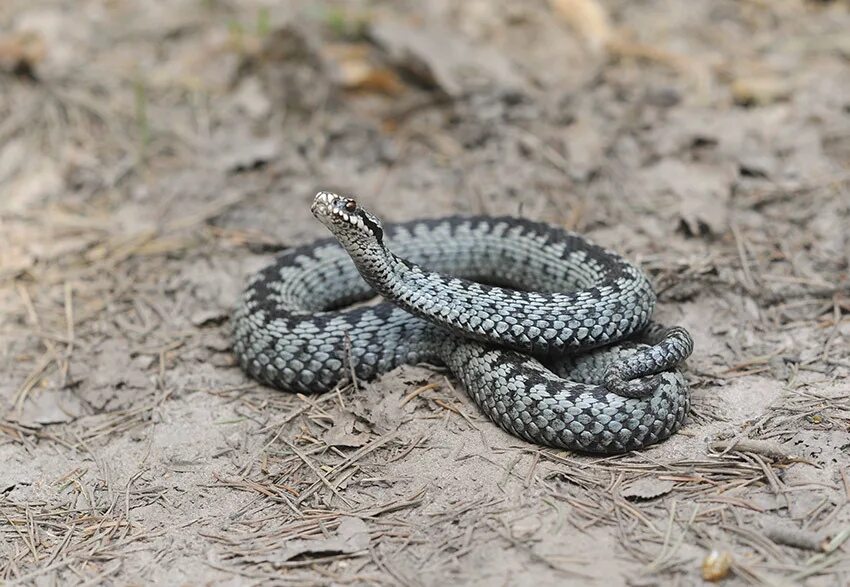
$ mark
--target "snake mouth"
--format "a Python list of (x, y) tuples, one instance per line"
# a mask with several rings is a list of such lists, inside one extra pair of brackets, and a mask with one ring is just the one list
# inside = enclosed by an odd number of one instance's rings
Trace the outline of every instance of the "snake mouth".
[(312, 214), (329, 228), (333, 233), (338, 234), (341, 229), (353, 229), (360, 234), (364, 233), (379, 240), (384, 236), (380, 221), (370, 213), (358, 205), (354, 199), (342, 196), (331, 192), (321, 191), (315, 197), (311, 209)]

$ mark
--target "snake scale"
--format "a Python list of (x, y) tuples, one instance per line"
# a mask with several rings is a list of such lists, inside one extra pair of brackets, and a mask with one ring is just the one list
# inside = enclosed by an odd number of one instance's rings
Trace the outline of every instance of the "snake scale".
[[(663, 328), (651, 321), (656, 296), (644, 273), (618, 255), (566, 230), (522, 219), (506, 217), (454, 217), (386, 226), (352, 199), (321, 191), (314, 200), (311, 211), (336, 237), (289, 250), (252, 278), (234, 314), (234, 352), (244, 370), (260, 382), (289, 391), (312, 393), (328, 391), (352, 374), (366, 381), (403, 363), (438, 363), (447, 366), (489, 418), (510, 433), (534, 443), (593, 453), (618, 453), (639, 449), (669, 437), (682, 425), (689, 408), (688, 386), (677, 367), (693, 350), (691, 337), (683, 328)], [(374, 297), (376, 292), (388, 300), (374, 305), (356, 304)]]

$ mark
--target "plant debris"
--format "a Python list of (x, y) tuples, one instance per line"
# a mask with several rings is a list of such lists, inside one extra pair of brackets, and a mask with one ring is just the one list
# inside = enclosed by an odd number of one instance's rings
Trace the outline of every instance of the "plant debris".
[[(850, 13), (839, 2), (547, 2), (369, 3), (360, 8), (305, 1), (91, 2), (0, 2), (0, 581), (13, 584), (267, 583), (292, 585), (625, 584), (834, 585), (848, 582), (850, 524), (850, 244), (850, 64), (846, 42)], [(454, 214), (517, 215), (571, 228), (638, 262), (658, 290), (657, 320), (689, 328), (697, 344), (686, 371), (693, 398), (688, 422), (672, 439), (639, 452), (606, 458), (532, 446), (494, 426), (442, 369), (426, 365), (399, 367), (375, 381), (356, 381), (315, 397), (274, 391), (246, 377), (229, 351), (231, 311), (248, 278), (282, 251), (328, 234), (308, 210), (319, 188), (356, 194), (389, 222)]]

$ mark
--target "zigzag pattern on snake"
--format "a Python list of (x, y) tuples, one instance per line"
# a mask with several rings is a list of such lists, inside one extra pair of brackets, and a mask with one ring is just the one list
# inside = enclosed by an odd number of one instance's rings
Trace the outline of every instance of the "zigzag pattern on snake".
[[(287, 251), (251, 280), (234, 315), (234, 351), (242, 367), (256, 380), (284, 390), (311, 393), (328, 391), (353, 371), (358, 378), (370, 379), (403, 363), (429, 362), (447, 365), (481, 409), (502, 428), (533, 443), (588, 452), (615, 453), (639, 449), (670, 436), (682, 425), (690, 405), (687, 384), (676, 366), (691, 353), (693, 342), (682, 328), (664, 329), (651, 322), (656, 296), (643, 273), (623, 258), (563, 229), (518, 218), (460, 217), (415, 221), (386, 227), (353, 200), (324, 192), (317, 195), (311, 211), (336, 237)], [(346, 307), (374, 297), (377, 292), (389, 301), (367, 306)]]

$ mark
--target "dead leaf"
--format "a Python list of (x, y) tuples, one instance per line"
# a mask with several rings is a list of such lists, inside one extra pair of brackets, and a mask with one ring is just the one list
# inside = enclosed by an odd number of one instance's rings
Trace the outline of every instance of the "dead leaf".
[(484, 86), (496, 87), (504, 91), (519, 91), (527, 85), (512, 63), (500, 52), (485, 46), (473, 45), (458, 35), (435, 24), (420, 28), (414, 28), (397, 21), (388, 20), (371, 25), (370, 34), (375, 43), (386, 53), (387, 60), (426, 83), (439, 88), (450, 96), (459, 96), (472, 89)]
[(824, 532), (816, 532), (800, 528), (788, 521), (767, 520), (763, 525), (763, 533), (765, 537), (775, 543), (805, 550), (816, 551), (825, 551), (830, 537)]
[(550, 0), (550, 4), (558, 15), (583, 38), (590, 49), (597, 52), (605, 49), (612, 38), (613, 31), (606, 12), (596, 0)]
[[(48, 159), (36, 155), (29, 151), (27, 145), (20, 141), (15, 141), (6, 146), (0, 154), (0, 174), (0, 210), (23, 213), (47, 199), (60, 193), (65, 186), (58, 164)], [(10, 159), (17, 159), (13, 163)]]
[(617, 28), (612, 26), (605, 10), (596, 0), (550, 0), (550, 4), (558, 15), (584, 40), (586, 46), (596, 54), (604, 51), (613, 56), (641, 60), (660, 64), (692, 78), (699, 88), (703, 88), (709, 83), (711, 74), (706, 65), (655, 45), (643, 43), (633, 39), (627, 30)]
[(45, 45), (40, 35), (32, 32), (22, 32), (0, 38), (0, 70), (32, 77), (36, 66), (43, 60), (46, 54)]
[(654, 499), (670, 492), (676, 486), (673, 481), (659, 479), (652, 477), (645, 477), (632, 482), (629, 486), (624, 489), (622, 494), (626, 499), (636, 501), (641, 501)]
[(698, 163), (686, 163), (672, 158), (663, 160), (642, 172), (643, 180), (655, 191), (672, 194), (678, 197), (679, 218), (688, 234), (696, 236), (705, 234), (720, 235), (727, 231), (729, 224), (729, 203), (733, 183), (736, 177), (736, 171), (732, 165), (714, 165)]
[(402, 93), (405, 87), (398, 75), (391, 69), (376, 62), (370, 54), (369, 47), (363, 43), (357, 44), (341, 44), (329, 45), (323, 48), (323, 55), (335, 75), (337, 83), (344, 89), (382, 94), (394, 96)]
[(275, 137), (257, 137), (246, 131), (234, 131), (234, 129), (221, 130), (214, 139), (213, 149), (218, 151), (218, 159), (220, 168), (228, 172), (239, 172), (253, 169), (263, 165), (274, 159), (279, 155), (281, 146), (279, 140)]
[(405, 408), (403, 395), (398, 393), (400, 381), (422, 381), (427, 380), (430, 374), (425, 368), (402, 365), (392, 375), (388, 374), (377, 380), (360, 384), (364, 391), (348, 406), (359, 419), (355, 425), (367, 424), (369, 430), (381, 435), (388, 434), (396, 431), (411, 419), (411, 415)]
[(14, 225), (0, 217), (0, 279), (2, 279), (31, 270), (36, 263), (36, 257), (29, 248), (28, 244), (34, 241), (34, 229), (26, 226)]
[(730, 91), (735, 102), (740, 105), (753, 106), (761, 106), (787, 99), (791, 93), (791, 88), (787, 80), (776, 77), (745, 77), (734, 80), (731, 85)]
[(225, 322), (229, 317), (229, 313), (223, 310), (213, 309), (202, 309), (193, 313), (190, 318), (190, 322), (197, 327), (217, 326)]
[(360, 447), (364, 445), (368, 442), (369, 434), (354, 434), (354, 429), (356, 418), (354, 414), (350, 412), (341, 412), (334, 415), (334, 423), (332, 427), (324, 433), (322, 437), (325, 442), (332, 446), (355, 447)]
[(263, 562), (271, 561), (277, 563), (283, 563), (302, 556), (314, 556), (348, 554), (352, 554), (366, 550), (369, 545), (370, 539), (368, 527), (364, 521), (359, 518), (351, 517), (342, 517), (335, 535), (328, 538), (318, 539), (296, 539), (286, 542), (279, 552), (269, 555), (263, 555)]
[(569, 162), (568, 172), (574, 181), (586, 181), (600, 166), (605, 159), (605, 150), (608, 144), (600, 131), (602, 125), (592, 124), (579, 119), (566, 130), (564, 141)]
[(151, 386), (151, 380), (131, 355), (128, 343), (122, 339), (100, 345), (96, 359), (86, 362), (72, 362), (70, 376), (74, 382), (85, 382), (77, 388), (77, 393), (86, 403), (99, 410), (122, 405), (130, 398), (138, 396), (140, 389), (145, 389)]
[(223, 336), (217, 332), (206, 335), (203, 339), (203, 346), (208, 349), (212, 350), (219, 353), (226, 353), (232, 351), (232, 342), (229, 337)]
[(234, 93), (233, 98), (238, 107), (254, 120), (261, 120), (267, 117), (270, 113), (272, 109), (271, 101), (266, 94), (261, 82), (256, 76), (251, 76), (246, 78), (239, 84)]
[(20, 413), (13, 416), (18, 423), (28, 426), (45, 425), (72, 422), (83, 414), (83, 407), (78, 397), (67, 390), (47, 389), (39, 389), (28, 394), (27, 400), (23, 405)]

